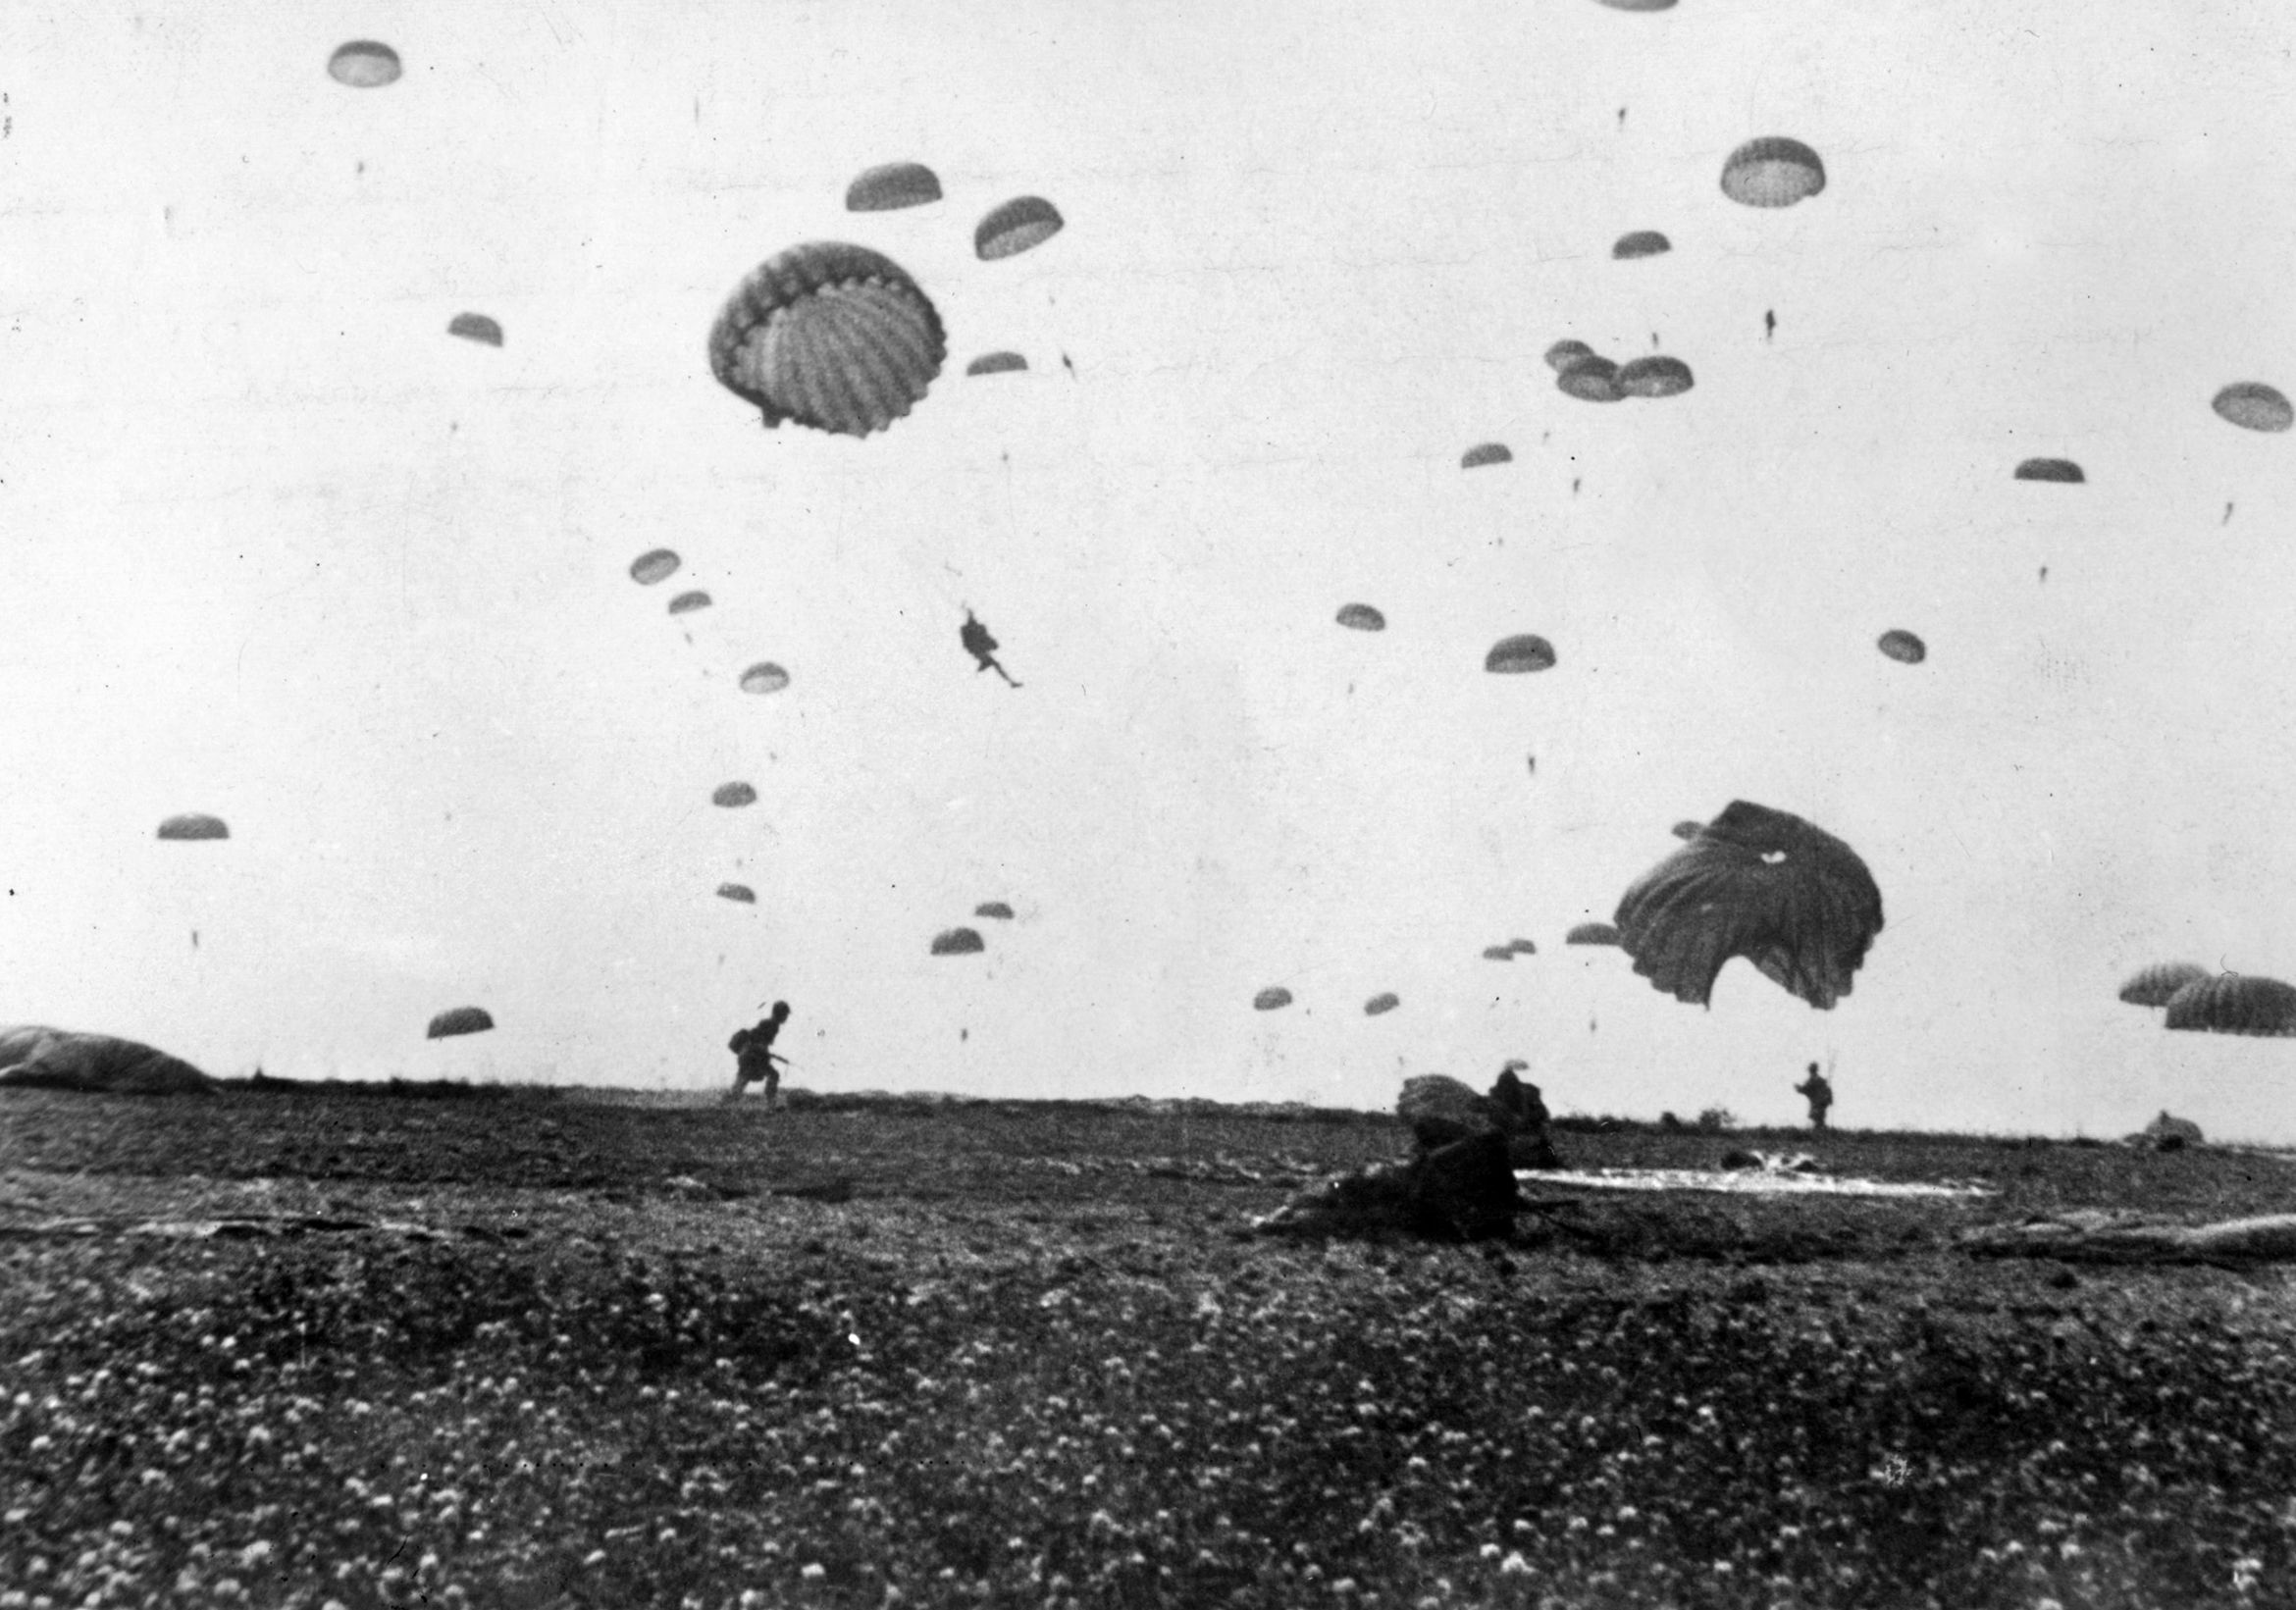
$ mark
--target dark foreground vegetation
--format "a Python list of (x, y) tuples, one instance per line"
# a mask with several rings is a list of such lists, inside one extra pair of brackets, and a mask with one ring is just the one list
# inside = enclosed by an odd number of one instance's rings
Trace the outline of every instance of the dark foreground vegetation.
[[(1239, 1233), (1306, 1178), (1403, 1149), (1391, 1123), (1075, 1107), (823, 1104), (789, 1114), (578, 1093), (433, 1102), (236, 1088), (200, 1101), (0, 1092), (0, 1605), (1189, 1605), (2171, 1606), (2290, 1602), (2296, 1539), (2296, 1354), (2283, 1279), (2205, 1269), (2081, 1269), (1967, 1257), (1959, 1230), (2065, 1206), (2138, 1206), (2202, 1219), (2287, 1208), (2296, 1168), (2271, 1158), (1911, 1136), (1832, 1136), (1827, 1162), (1883, 1178), (1981, 1178), (2000, 1192), (1978, 1203), (1649, 1196), (1549, 1206), (1507, 1246), (1276, 1242)], [(1710, 1166), (1725, 1139), (1612, 1129), (1564, 1135), (1571, 1162)]]

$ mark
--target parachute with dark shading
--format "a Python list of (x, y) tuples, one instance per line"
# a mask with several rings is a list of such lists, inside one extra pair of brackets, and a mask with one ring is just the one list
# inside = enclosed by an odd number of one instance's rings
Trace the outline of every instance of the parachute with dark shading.
[(1374, 606), (1361, 603), (1349, 603), (1338, 611), (1336, 618), (1337, 623), (1349, 629), (1367, 632), (1377, 632), (1385, 630), (1386, 622), (1383, 613)]
[(451, 336), (497, 347), (503, 345), (503, 334), (499, 325), (495, 319), (482, 314), (467, 312), (456, 315), (450, 322), (447, 333)]
[(756, 803), (757, 796), (755, 788), (745, 782), (736, 782), (722, 784), (712, 792), (712, 804), (720, 807), (735, 808), (747, 806)]
[(742, 692), (757, 695), (773, 694), (787, 688), (791, 680), (788, 671), (774, 662), (758, 662), (746, 669), (738, 681)]
[(1032, 195), (1018, 197), (1001, 204), (982, 219), (975, 231), (975, 251), (980, 260), (991, 261), (1017, 255), (1036, 247), (1061, 231), (1065, 222), (1053, 204), (1044, 198)]
[(1471, 469), (1512, 462), (1513, 454), (1505, 444), (1497, 442), (1485, 442), (1469, 449), (1462, 455), (1461, 464), (1463, 469)]
[(23, 1024), (0, 1027), (0, 1084), (99, 1094), (145, 1096), (215, 1093), (214, 1080), (192, 1065), (150, 1046), (111, 1035), (57, 1029), (41, 1025)]
[(1289, 990), (1280, 986), (1273, 986), (1261, 990), (1254, 996), (1253, 1005), (1255, 1010), (1263, 1012), (1278, 1010), (1292, 1005), (1293, 997)]
[(676, 572), (682, 562), (678, 554), (668, 548), (657, 548), (645, 553), (631, 563), (630, 575), (641, 586), (655, 586)]
[(1823, 191), (1826, 178), (1822, 162), (1814, 150), (1800, 140), (1779, 136), (1752, 139), (1735, 150), (1726, 161), (1720, 182), (1726, 196), (1749, 207), (1772, 208), (1790, 206)]
[(1556, 341), (1545, 350), (1544, 360), (1550, 368), (1559, 374), (1580, 360), (1596, 356), (1592, 348), (1583, 341), (1567, 338)]
[(460, 1007), (440, 1013), (430, 1019), (426, 1036), (431, 1039), (446, 1038), (493, 1030), (496, 1024), (486, 1010), (476, 1007)]
[(986, 949), (981, 935), (974, 929), (967, 927), (955, 927), (936, 934), (930, 945), (930, 954), (935, 957), (977, 954)]
[(865, 247), (838, 242), (814, 242), (787, 249), (760, 265), (730, 294), (709, 335), (708, 349), (712, 375), (727, 389), (758, 408), (767, 429), (788, 421), (825, 432), (865, 438), (904, 416), (924, 396), (946, 356), (946, 339), (938, 312), (913, 280), (892, 260)]
[(2031, 458), (2021, 462), (2014, 471), (2014, 480), (2067, 484), (2083, 484), (2086, 477), (2080, 466), (2069, 460), (2051, 458)]
[(392, 48), (386, 44), (370, 40), (353, 40), (340, 45), (332, 55), (328, 65), (329, 75), (338, 82), (353, 88), (387, 87), (401, 76), (401, 60)]
[(756, 892), (748, 886), (740, 883), (727, 882), (719, 884), (716, 893), (719, 898), (736, 903), (753, 905), (757, 903)]
[(1618, 260), (1637, 260), (1669, 253), (1672, 244), (1664, 234), (1653, 231), (1637, 231), (1620, 236), (1613, 245), (1612, 256)]
[(1507, 637), (1495, 644), (1487, 654), (1485, 669), (1493, 674), (1528, 674), (1551, 668), (1557, 663), (1555, 650), (1547, 640), (1533, 633)]
[(1693, 389), (1695, 382), (1692, 370), (1681, 360), (1666, 355), (1652, 355), (1632, 360), (1619, 370), (1615, 379), (1616, 390), (1623, 395), (1644, 398), (1662, 398), (1681, 394)]
[(2296, 986), (2272, 978), (2251, 975), (2225, 974), (2206, 977), (2184, 984), (2166, 1004), (2166, 1026), (2172, 1030), (2211, 1032), (2259, 1037), (2296, 1037)]
[(1024, 372), (1029, 368), (1024, 356), (1011, 351), (996, 351), (976, 357), (967, 364), (966, 375), (974, 378), (1006, 373)]
[(2248, 382), (2229, 385), (2220, 390), (2213, 399), (2213, 409), (2226, 421), (2252, 431), (2271, 433), (2284, 432), (2296, 424), (2296, 410), (2285, 395), (2268, 384)]
[(1366, 1015), (1381, 1015), (1395, 1010), (1400, 1004), (1399, 997), (1391, 992), (1383, 992), (1367, 1000), (1363, 1009)]
[(1566, 944), (1578, 946), (1614, 946), (1620, 943), (1619, 931), (1610, 924), (1593, 921), (1578, 923), (1568, 930), (1565, 937)]
[(1590, 354), (1573, 359), (1560, 370), (1557, 377), (1557, 389), (1578, 399), (1599, 402), (1616, 402), (1625, 394), (1618, 389), (1619, 368), (1612, 360)]
[(937, 177), (930, 168), (911, 160), (872, 166), (851, 181), (846, 195), (846, 210), (857, 213), (897, 210), (928, 204), (942, 199), (942, 190)]
[(2164, 1008), (2183, 986), (2210, 976), (2206, 968), (2194, 963), (2181, 961), (2153, 963), (2140, 969), (2126, 980), (2118, 991), (2118, 1001), (2147, 1008)]
[(667, 607), (667, 612), (673, 616), (685, 614), (709, 607), (712, 601), (710, 595), (704, 591), (689, 591), (673, 597)]
[(1532, 939), (1521, 937), (1511, 939), (1509, 947), (1517, 955), (1536, 955), (1537, 948)]
[(1654, 986), (1687, 1003), (1707, 1004), (1716, 975), (1732, 956), (1743, 956), (1782, 988), (1823, 1011), (1851, 992), (1852, 977), (1884, 923), (1880, 892), (1864, 862), (1849, 845), (1798, 816), (1736, 800), (1690, 842), (1632, 885), (1614, 913), (1620, 943)]
[(187, 842), (225, 840), (230, 838), (228, 825), (221, 817), (203, 813), (183, 813), (168, 817), (159, 824), (156, 835), (159, 840)]
[(1000, 920), (1013, 920), (1015, 915), (1014, 909), (1008, 903), (1001, 901), (988, 901), (977, 905), (973, 913), (976, 917)]
[(1922, 639), (1908, 631), (1894, 629), (1883, 634), (1877, 641), (1877, 647), (1885, 656), (1905, 664), (1920, 664), (1926, 659), (1926, 647)]

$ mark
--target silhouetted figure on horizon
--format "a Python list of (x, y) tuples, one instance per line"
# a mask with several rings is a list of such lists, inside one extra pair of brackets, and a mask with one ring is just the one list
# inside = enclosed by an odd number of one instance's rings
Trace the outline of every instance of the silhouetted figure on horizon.
[(968, 608), (966, 622), (961, 630), (961, 640), (965, 649), (978, 661), (976, 671), (995, 670), (1012, 687), (1017, 689), (1020, 687), (993, 656), (1000, 646), (984, 624), (979, 622)]
[(792, 1011), (786, 1001), (775, 1001), (770, 1014), (752, 1027), (737, 1030), (729, 1042), (729, 1049), (736, 1053), (739, 1060), (734, 1084), (726, 1099), (730, 1102), (737, 1101), (750, 1083), (762, 1082), (765, 1086), (766, 1107), (770, 1111), (777, 1095), (779, 1080), (779, 1065), (786, 1062), (770, 1049)]
[(1827, 1113), (1834, 1100), (1830, 1084), (1820, 1075), (1819, 1066), (1815, 1062), (1807, 1065), (1807, 1078), (1794, 1089), (1808, 1102), (1811, 1126), (1814, 1132), (1823, 1134), (1827, 1128)]

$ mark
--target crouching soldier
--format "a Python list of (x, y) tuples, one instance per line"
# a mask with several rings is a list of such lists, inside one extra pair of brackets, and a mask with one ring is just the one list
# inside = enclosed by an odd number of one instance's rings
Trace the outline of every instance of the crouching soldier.
[(739, 1099), (749, 1084), (759, 1082), (764, 1084), (767, 1109), (771, 1110), (777, 1094), (781, 1065), (786, 1062), (770, 1049), (791, 1012), (787, 1002), (776, 1001), (769, 1015), (753, 1026), (737, 1030), (729, 1042), (729, 1049), (738, 1055), (737, 1070), (733, 1086), (726, 1099), (730, 1102)]

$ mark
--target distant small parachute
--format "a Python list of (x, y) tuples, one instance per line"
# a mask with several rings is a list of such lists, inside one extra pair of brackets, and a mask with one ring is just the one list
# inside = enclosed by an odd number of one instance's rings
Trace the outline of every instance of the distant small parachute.
[(2021, 462), (2014, 471), (2014, 479), (2022, 481), (2079, 484), (2085, 483), (2085, 476), (2079, 465), (2069, 460), (2049, 458), (2031, 458)]
[(503, 335), (499, 325), (495, 319), (482, 314), (466, 312), (457, 315), (449, 322), (448, 335), (496, 347), (503, 345)]
[(966, 375), (974, 378), (999, 374), (1027, 371), (1028, 365), (1023, 355), (1010, 351), (996, 351), (976, 357), (967, 364)]
[(1374, 606), (1361, 603), (1349, 603), (1341, 608), (1335, 617), (1338, 624), (1349, 629), (1367, 632), (1377, 632), (1385, 630), (1386, 621), (1383, 613)]
[(1617, 372), (1615, 387), (1622, 395), (1648, 398), (1661, 398), (1677, 395), (1692, 390), (1695, 383), (1691, 368), (1681, 360), (1663, 355), (1652, 355), (1632, 360)]
[(714, 789), (711, 799), (714, 805), (731, 808), (745, 807), (756, 803), (757, 796), (755, 788), (744, 782), (729, 782)]
[(2123, 1003), (2150, 1008), (2165, 1008), (2173, 996), (2186, 985), (2211, 976), (2204, 967), (2191, 962), (2173, 961), (2151, 964), (2140, 969), (2126, 980), (2118, 991), (2118, 999)]
[(2166, 1003), (2166, 1026), (2172, 1030), (2213, 1032), (2262, 1037), (2296, 1037), (2296, 986), (2269, 977), (2229, 974), (2206, 977), (2185, 984)]
[(977, 954), (985, 950), (984, 940), (977, 931), (968, 927), (955, 927), (936, 934), (930, 945), (930, 954), (934, 956), (946, 956)]
[(1509, 948), (1518, 955), (1527, 955), (1536, 954), (1536, 945), (1531, 939), (1518, 937), (1511, 940)]
[(1565, 944), (1581, 946), (1615, 946), (1621, 941), (1617, 929), (1610, 924), (1592, 921), (1575, 924), (1565, 935)]
[(1613, 244), (1612, 257), (1619, 260), (1636, 260), (1668, 253), (1671, 249), (1671, 242), (1664, 234), (1653, 231), (1638, 231), (1622, 235)]
[(1497, 442), (1486, 442), (1470, 448), (1463, 454), (1461, 462), (1463, 470), (1511, 462), (1513, 457), (1511, 451), (1505, 444)]
[(629, 573), (635, 581), (644, 586), (653, 586), (668, 578), (678, 570), (682, 562), (678, 554), (666, 548), (658, 548), (643, 554), (630, 565)]
[(2214, 410), (2227, 421), (2248, 430), (2272, 433), (2288, 431), (2296, 422), (2296, 410), (2285, 395), (2269, 385), (2251, 382), (2228, 385), (2218, 391), (2213, 401)]
[(717, 897), (736, 903), (753, 905), (757, 903), (757, 897), (753, 889), (743, 884), (728, 882), (719, 885), (716, 891)]
[(1557, 663), (1555, 650), (1547, 640), (1534, 634), (1523, 634), (1502, 639), (1487, 651), (1485, 667), (1487, 672), (1498, 674), (1519, 674), (1537, 672), (1551, 668)]
[(183, 842), (225, 840), (231, 836), (227, 824), (221, 817), (200, 813), (183, 813), (167, 817), (159, 825), (156, 836), (159, 840)]
[(1273, 986), (1262, 990), (1255, 995), (1253, 1002), (1255, 1010), (1263, 1012), (1278, 1010), (1292, 1004), (1293, 996), (1289, 990), (1280, 986)]
[(667, 612), (672, 615), (679, 615), (709, 607), (712, 601), (709, 594), (703, 591), (690, 591), (680, 594), (671, 599)]
[(1002, 920), (1012, 920), (1015, 915), (1014, 909), (1008, 903), (1001, 901), (991, 901), (978, 904), (973, 913), (976, 917)]
[(1484, 960), (1498, 961), (1510, 961), (1516, 954), (1511, 946), (1499, 945), (1485, 948), (1481, 954)]
[(401, 76), (401, 63), (395, 51), (386, 44), (369, 40), (354, 40), (339, 46), (329, 60), (328, 72), (336, 81), (353, 88), (369, 88), (390, 85)]
[(1686, 819), (1675, 823), (1671, 830), (1674, 836), (1680, 840), (1687, 841), (1695, 840), (1702, 830), (1703, 824), (1697, 821)]
[(1620, 943), (1654, 986), (1689, 1004), (1707, 1004), (1715, 978), (1731, 956), (1743, 956), (1781, 987), (1822, 1011), (1852, 990), (1852, 979), (1883, 925), (1882, 898), (1868, 868), (1848, 844), (1795, 815), (1736, 800), (1688, 843), (1630, 887), (1614, 915)]
[(1051, 202), (1033, 195), (1015, 198), (996, 207), (981, 220), (975, 231), (976, 255), (984, 262), (1020, 254), (1044, 242), (1062, 230), (1065, 221)]
[(443, 1012), (430, 1018), (426, 1038), (438, 1039), (488, 1031), (496, 1027), (495, 1021), (486, 1010), (476, 1007), (461, 1007)]
[(1618, 388), (1619, 368), (1614, 362), (1596, 355), (1588, 355), (1571, 360), (1557, 375), (1557, 388), (1567, 394), (1583, 400), (1608, 402), (1620, 400), (1624, 394)]
[(1787, 207), (1823, 191), (1826, 181), (1823, 165), (1816, 151), (1796, 139), (1772, 136), (1753, 139), (1736, 149), (1725, 162), (1720, 184), (1727, 197), (1748, 206), (1767, 208)]
[(904, 416), (925, 395), (947, 353), (939, 313), (913, 279), (890, 259), (865, 247), (838, 242), (814, 242), (786, 249), (753, 271), (729, 296), (710, 331), (708, 350), (712, 373), (720, 385), (758, 408), (767, 429), (789, 420), (815, 430), (864, 438)]
[(1920, 664), (1926, 659), (1926, 646), (1922, 639), (1908, 631), (1894, 629), (1884, 633), (1876, 642), (1881, 653), (1894, 660), (1907, 664)]
[(1607, 8), (1630, 12), (1655, 12), (1670, 9), (1676, 4), (1676, 0), (1598, 0)]
[(896, 210), (928, 204), (940, 200), (943, 192), (935, 173), (920, 163), (902, 161), (870, 167), (852, 181), (846, 193), (846, 210), (857, 213)]
[(1400, 1004), (1398, 996), (1391, 992), (1384, 992), (1368, 999), (1364, 1006), (1364, 1013), (1368, 1015), (1380, 1015), (1395, 1010)]
[(753, 665), (743, 672), (739, 680), (739, 686), (742, 692), (757, 695), (766, 695), (781, 691), (790, 685), (790, 674), (779, 665), (771, 662), (761, 662)]
[(1555, 342), (1545, 351), (1544, 360), (1558, 374), (1566, 370), (1579, 360), (1595, 356), (1593, 349), (1585, 342), (1574, 339), (1563, 339)]

